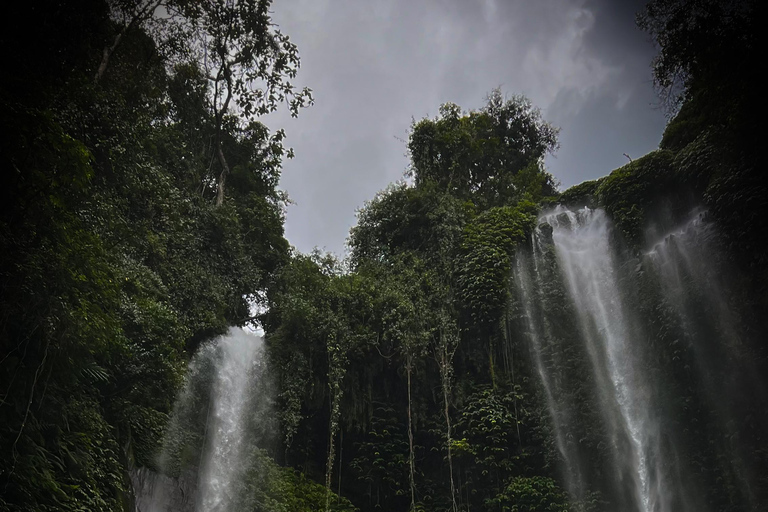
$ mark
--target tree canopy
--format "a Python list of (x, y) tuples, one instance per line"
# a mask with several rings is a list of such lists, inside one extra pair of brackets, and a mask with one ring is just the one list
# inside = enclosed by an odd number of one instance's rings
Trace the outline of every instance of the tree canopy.
[(440, 189), (460, 198), (472, 198), (477, 205), (483, 207), (498, 206), (521, 199), (526, 192), (536, 199), (553, 194), (555, 190), (554, 178), (542, 169), (544, 155), (557, 149), (557, 129), (541, 119), (541, 113), (523, 96), (504, 97), (497, 88), (491, 92), (484, 107), (478, 111), (463, 112), (459, 106), (449, 103), (442, 105), (438, 118), (422, 120), (413, 124), (408, 144), (411, 161), (410, 173), (414, 178), (417, 186), (429, 182), (435, 183)]
[[(722, 131), (720, 136), (742, 141), (746, 147), (757, 142), (754, 128), (758, 120), (753, 105), (759, 102), (759, 46), (758, 41), (759, 27), (758, 2), (751, 0), (651, 0), (637, 16), (638, 25), (650, 34), (660, 50), (653, 62), (654, 79), (666, 108), (675, 115), (682, 107), (681, 115), (692, 132), (705, 127)], [(679, 131), (679, 125), (670, 125)]]
[(284, 193), (277, 189), (283, 158), (290, 156), (281, 131), (272, 132), (256, 117), (285, 103), (295, 113), (309, 92), (289, 89), (299, 64), (297, 51), (287, 37), (276, 32), (270, 20), (270, 2), (38, 2), (13, 4), (2, 21), (16, 26), (0, 31), (4, 61), (14, 68), (0, 83), (0, 155), (3, 213), (0, 223), (0, 307), (0, 449), (0, 510), (123, 510), (131, 504), (127, 470), (139, 466), (155, 467), (155, 455), (188, 359), (201, 342), (252, 320), (252, 305), (266, 304), (267, 290), (290, 256), (283, 232)]

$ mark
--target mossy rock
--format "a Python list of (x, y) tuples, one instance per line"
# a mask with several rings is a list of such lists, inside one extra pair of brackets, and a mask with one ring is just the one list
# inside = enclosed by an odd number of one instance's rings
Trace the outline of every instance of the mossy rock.
[(714, 175), (722, 172), (723, 166), (722, 150), (718, 149), (713, 136), (709, 132), (705, 132), (679, 151), (675, 156), (673, 166), (680, 180), (699, 193), (705, 190)]
[(560, 195), (557, 202), (567, 207), (574, 208), (578, 208), (586, 206), (591, 208), (595, 206), (595, 194), (598, 188), (605, 178), (599, 178), (601, 179), (586, 181), (569, 188)]
[(682, 106), (677, 114), (667, 125), (663, 134), (659, 147), (666, 150), (678, 151), (694, 141), (699, 136), (706, 126), (705, 116), (701, 113), (701, 109), (696, 105), (696, 101), (689, 99)]
[(642, 230), (649, 207), (680, 188), (680, 181), (673, 168), (674, 153), (667, 150), (657, 150), (614, 171), (602, 180), (595, 192), (598, 202), (610, 215), (630, 245), (639, 245), (642, 238)]

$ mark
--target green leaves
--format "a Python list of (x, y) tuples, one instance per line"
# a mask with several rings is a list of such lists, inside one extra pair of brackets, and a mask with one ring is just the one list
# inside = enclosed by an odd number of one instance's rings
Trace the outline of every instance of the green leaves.
[[(0, 89), (0, 157), (5, 171), (0, 191), (5, 209), (0, 223), (1, 289), (0, 348), (0, 447), (11, 456), (0, 460), (0, 486), (5, 490), (0, 506), (23, 510), (121, 510), (127, 503), (124, 474), (130, 457), (138, 465), (150, 465), (188, 357), (200, 342), (250, 318), (249, 299), (263, 306), (275, 273), (288, 260), (288, 245), (282, 234), (284, 195), (277, 190), (285, 134), (225, 111), (219, 127), (233, 170), (226, 202), (218, 209), (212, 204), (218, 174), (210, 141), (216, 130), (209, 103), (213, 94), (203, 61), (184, 60), (163, 45), (184, 32), (163, 32), (163, 20), (138, 19), (125, 33), (120, 23), (136, 13), (136, 3), (96, 1), (85, 6), (71, 2), (39, 2), (21, 18), (37, 19), (13, 50), (19, 79), (29, 91), (21, 91), (19, 84), (4, 81)], [(257, 45), (257, 33), (274, 34), (266, 14), (269, 2), (200, 3), (208, 10), (235, 6), (245, 31), (228, 34), (250, 40), (231, 41), (244, 58), (233, 66), (272, 61), (276, 66), (248, 69), (248, 73), (264, 71), (268, 87), (277, 88), (276, 102), (306, 97), (303, 91), (283, 89), (299, 62), (296, 50), (284, 36), (266, 37)], [(93, 75), (105, 48), (122, 34), (102, 78), (94, 84)], [(188, 4), (187, 21), (202, 21), (203, 12), (192, 9), (194, 2), (171, 2), (166, 6), (175, 22), (182, 4)], [(51, 47), (63, 62), (48, 66)], [(109, 18), (110, 7), (127, 15)]]
[(568, 504), (567, 496), (563, 490), (558, 487), (554, 480), (544, 477), (515, 477), (502, 493), (493, 499), (491, 503), (498, 504), (503, 512), (567, 512), (571, 510)]
[(381, 192), (358, 213), (358, 223), (350, 232), (349, 243), (353, 265), (363, 265), (366, 260), (383, 263), (396, 258), (398, 254), (410, 251), (436, 265), (444, 265), (455, 249), (462, 227), (473, 207), (442, 191), (430, 183), (417, 187), (410, 187), (400, 182)]
[(536, 206), (529, 202), (521, 202), (518, 206), (493, 208), (481, 214), (466, 226), (460, 248), (456, 280), (460, 300), (473, 324), (486, 329), (499, 324), (506, 304), (508, 280), (513, 254), (518, 244), (523, 242), (533, 228), (536, 218)]
[(350, 461), (350, 465), (358, 479), (375, 488), (384, 495), (384, 499), (405, 496), (408, 492), (408, 441), (403, 422), (404, 411), (396, 411), (389, 405), (381, 405), (374, 410), (366, 438), (355, 446), (355, 458)]
[(482, 209), (513, 203), (528, 193), (537, 199), (554, 194), (554, 179), (539, 167), (543, 156), (557, 148), (557, 130), (541, 119), (540, 113), (524, 96), (503, 97), (500, 90), (496, 89), (489, 96), (486, 106), (479, 111), (470, 111), (462, 116), (460, 107), (454, 104), (444, 104), (437, 119), (423, 119), (412, 126), (408, 147), (412, 159), (411, 172), (418, 187), (430, 181), (440, 189), (458, 198), (470, 199)]
[(469, 396), (456, 422), (456, 434), (462, 438), (459, 447), (459, 455), (470, 460), (470, 472), (476, 479), (475, 486), (485, 489), (486, 493), (499, 486), (513, 474), (521, 471), (524, 466), (519, 462), (522, 454), (518, 451), (522, 441), (514, 438), (519, 431), (518, 424), (521, 419), (516, 417), (514, 401), (517, 398), (506, 392), (483, 388)]
[[(251, 510), (257, 510), (265, 512), (316, 512), (325, 509), (327, 491), (325, 487), (309, 479), (306, 475), (291, 468), (280, 467), (270, 460), (266, 454), (260, 453), (256, 456), (261, 459), (255, 466), (255, 470), (247, 480), (251, 497), (243, 502)], [(346, 498), (338, 496), (332, 493), (330, 510), (336, 512), (353, 512), (357, 510)]]

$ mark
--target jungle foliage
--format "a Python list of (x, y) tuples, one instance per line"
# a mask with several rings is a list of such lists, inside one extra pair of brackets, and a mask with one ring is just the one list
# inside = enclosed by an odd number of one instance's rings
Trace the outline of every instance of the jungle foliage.
[(415, 185), (397, 184), (380, 193), (360, 211), (350, 237), (350, 269), (322, 254), (295, 257), (280, 275), (265, 320), (271, 367), (276, 370), (282, 395), (278, 399), (285, 434), (285, 461), (320, 479), (364, 510), (511, 510), (518, 493), (537, 492), (540, 485), (553, 491), (525, 510), (549, 510), (565, 498), (555, 482), (554, 463), (537, 447), (545, 440), (533, 384), (521, 347), (507, 341), (508, 275), (517, 244), (524, 241), (535, 225), (538, 200), (555, 193), (551, 177), (542, 168), (542, 157), (556, 145), (555, 131), (523, 97), (503, 98), (500, 91), (494, 91), (481, 111), (463, 112), (456, 105), (443, 105), (440, 118), (415, 122), (408, 142)]
[[(175, 395), (190, 357), (201, 343), (236, 325), (258, 320), (266, 331), (267, 358), (275, 380), (279, 449), (251, 454), (262, 469), (247, 482), (254, 510), (564, 511), (611, 510), (610, 497), (597, 481), (584, 496), (569, 496), (545, 398), (523, 335), (526, 312), (509, 279), (511, 267), (524, 252), (541, 208), (559, 202), (571, 207), (601, 206), (611, 215), (626, 253), (637, 258), (647, 244), (644, 226), (678, 221), (693, 206), (704, 203), (720, 229), (722, 257), (739, 269), (728, 277), (745, 331), (764, 332), (768, 276), (761, 234), (768, 190), (758, 166), (755, 3), (706, 0), (652, 0), (639, 19), (661, 48), (654, 67), (658, 86), (669, 93), (672, 116), (659, 149), (602, 178), (559, 193), (542, 160), (557, 147), (557, 132), (525, 98), (492, 91), (481, 110), (465, 111), (455, 104), (442, 105), (438, 117), (413, 123), (407, 145), (412, 183), (395, 183), (364, 205), (350, 234), (347, 261), (317, 252), (305, 255), (291, 251), (282, 233), (286, 195), (277, 188), (282, 160), (291, 156), (283, 131), (271, 132), (258, 117), (282, 106), (294, 114), (311, 102), (311, 92), (292, 86), (299, 64), (297, 48), (270, 23), (270, 1), (215, 2), (86, 0), (14, 3), (0, 35), (7, 74), (0, 85), (0, 164), (2, 168), (0, 246), (0, 510), (131, 510), (130, 469), (153, 468)], [(693, 405), (678, 424), (688, 435), (679, 448), (721, 511), (746, 510), (736, 498), (738, 473), (710, 470), (724, 456), (690, 367), (690, 344), (641, 265), (634, 279), (656, 352), (650, 368), (671, 384), (669, 400)], [(542, 270), (554, 333), (567, 349), (546, 353), (548, 363), (564, 369), (559, 391), (574, 417), (572, 433), (594, 474), (605, 476), (608, 463), (585, 356), (575, 346), (572, 307), (558, 279), (554, 253), (548, 253)], [(738, 461), (745, 468), (767, 458), (756, 413), (730, 433), (753, 450)], [(765, 370), (765, 348), (749, 347), (746, 354)], [(749, 390), (732, 407), (748, 414)], [(709, 313), (697, 303), (691, 306), (703, 323)], [(764, 477), (754, 489), (758, 500), (768, 487)], [(713, 370), (726, 383), (726, 366)], [(264, 313), (253, 319), (253, 305)]]
[[(765, 258), (754, 242), (757, 212), (768, 196), (755, 168), (756, 146), (732, 133), (755, 128), (744, 114), (753, 72), (720, 74), (729, 65), (723, 53), (704, 53), (714, 44), (735, 54), (734, 45), (752, 52), (751, 5), (725, 7), (733, 15), (723, 19), (716, 1), (652, 1), (639, 20), (662, 48), (654, 67), (659, 88), (670, 92), (672, 117), (659, 149), (598, 180), (584, 183), (559, 194), (542, 165), (543, 156), (557, 147), (556, 132), (525, 99), (492, 91), (483, 109), (467, 112), (453, 104), (443, 105), (437, 118), (414, 121), (408, 142), (411, 184), (393, 184), (364, 206), (349, 237), (349, 268), (321, 254), (294, 258), (281, 280), (265, 321), (273, 360), (284, 393), (277, 403), (290, 422), (285, 460), (328, 484), (363, 510), (614, 510), (623, 497), (610, 495), (611, 463), (597, 406), (588, 355), (581, 350), (573, 307), (561, 282), (554, 253), (545, 254), (541, 275), (548, 311), (527, 311), (509, 281), (511, 267), (525, 249), (540, 210), (559, 202), (573, 208), (604, 207), (618, 228), (616, 242), (632, 262), (656, 240), (646, 239), (648, 225), (662, 232), (679, 224), (694, 206), (706, 206), (722, 231), (713, 265), (738, 264), (728, 287), (743, 305), (742, 333), (767, 332), (758, 312), (765, 311)], [(758, 469), (765, 459), (757, 415), (736, 430), (754, 453), (724, 464), (724, 453), (713, 448), (714, 414), (701, 394), (690, 392), (700, 385), (691, 372), (692, 355), (679, 345), (686, 336), (658, 292), (656, 278), (636, 264), (620, 277), (636, 294), (626, 299), (640, 308), (656, 353), (648, 370), (668, 382), (668, 403), (697, 404), (677, 425), (691, 437), (680, 441), (681, 464), (687, 464), (707, 489), (704, 499), (724, 510), (748, 510), (751, 505), (740, 498), (736, 476), (722, 467), (732, 464)], [(525, 338), (528, 314), (547, 316), (550, 333), (559, 343), (545, 350), (545, 364), (557, 367), (559, 406), (570, 417), (568, 443), (575, 445), (586, 467), (570, 468), (588, 490), (579, 496), (569, 496), (546, 402)], [(764, 347), (750, 345), (748, 358), (765, 367)], [(759, 477), (753, 490), (759, 503), (768, 488)], [(728, 381), (726, 364), (716, 371)], [(300, 332), (293, 318), (302, 318)], [(746, 283), (743, 275), (759, 276)]]
[[(232, 19), (240, 24), (236, 35), (228, 25), (213, 21), (215, 3), (167, 2), (161, 6), (170, 16), (152, 15), (162, 2), (92, 2), (39, 2), (15, 4), (3, 17), (3, 61), (12, 72), (4, 73), (0, 93), (2, 192), (3, 215), (0, 224), (0, 311), (0, 510), (128, 510), (132, 503), (128, 469), (139, 466), (153, 467), (160, 440), (189, 356), (201, 342), (251, 318), (251, 303), (263, 304), (274, 275), (290, 258), (282, 227), (285, 196), (277, 188), (282, 159), (288, 155), (283, 132), (271, 132), (255, 115), (285, 102), (295, 111), (308, 100), (307, 92), (289, 90), (299, 59), (288, 38), (274, 32), (269, 22), (269, 2), (244, 2)], [(234, 83), (239, 110), (222, 101), (234, 65), (263, 73), (248, 85)], [(232, 47), (216, 46), (219, 59), (203, 61), (195, 46), (181, 42), (207, 32), (212, 43), (224, 37)], [(225, 162), (229, 168), (226, 190), (222, 175)]]

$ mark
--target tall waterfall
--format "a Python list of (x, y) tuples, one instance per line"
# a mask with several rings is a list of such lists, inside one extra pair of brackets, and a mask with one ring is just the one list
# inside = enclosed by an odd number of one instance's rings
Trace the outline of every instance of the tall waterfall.
[(519, 252), (512, 274), (525, 337), (548, 410), (565, 483), (576, 501), (596, 496), (607, 506), (599, 509), (627, 512), (674, 512), (718, 510), (707, 496), (708, 486), (739, 486), (742, 502), (721, 510), (748, 510), (755, 503), (752, 488), (763, 457), (739, 451), (739, 436), (758, 435), (766, 415), (761, 411), (749, 429), (740, 426), (754, 394), (765, 389), (763, 378), (751, 371), (747, 356), (749, 344), (742, 334), (718, 266), (714, 230), (698, 211), (689, 223), (662, 238), (647, 253), (639, 256), (624, 250), (608, 216), (602, 210), (558, 208), (540, 218), (529, 248)]
[(262, 339), (232, 327), (228, 334), (201, 346), (190, 363), (184, 386), (176, 401), (158, 460), (159, 474), (145, 470), (134, 477), (136, 490), (137, 512), (207, 512), (239, 510), (246, 506), (248, 490), (245, 480), (253, 480), (251, 472), (258, 469), (259, 446), (267, 435), (269, 399), (264, 380), (261, 352)]
[(651, 402), (655, 390), (642, 371), (642, 355), (639, 349), (642, 334), (632, 325), (632, 319), (619, 289), (615, 257), (610, 244), (610, 224), (604, 212), (585, 209), (577, 213), (568, 211), (550, 215), (544, 219), (553, 229), (553, 239), (562, 271), (579, 317), (579, 326), (597, 378), (605, 422), (608, 428), (618, 473), (624, 477), (636, 500), (638, 510), (649, 512), (656, 510), (671, 510), (667, 504), (671, 490), (665, 488), (674, 483), (661, 479), (663, 464), (658, 425)]

